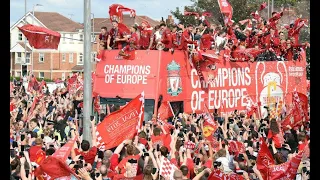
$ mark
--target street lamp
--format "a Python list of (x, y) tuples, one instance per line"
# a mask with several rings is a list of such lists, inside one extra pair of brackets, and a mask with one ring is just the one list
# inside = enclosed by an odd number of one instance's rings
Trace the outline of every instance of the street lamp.
[[(35, 7), (38, 6), (44, 6), (40, 4), (35, 4), (34, 6), (33, 4), (33, 9), (32, 16), (33, 14), (32, 21), (32, 25), (34, 25), (34, 21), (35, 17), (34, 15)], [(32, 46), (32, 50), (31, 53), (32, 59), (30, 56), (31, 60), (31, 71), (33, 71), (33, 52), (34, 48)]]

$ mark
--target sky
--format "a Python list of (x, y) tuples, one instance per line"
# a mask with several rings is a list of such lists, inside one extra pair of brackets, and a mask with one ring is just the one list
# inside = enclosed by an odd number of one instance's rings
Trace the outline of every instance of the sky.
[[(171, 10), (175, 10), (178, 6), (182, 12), (183, 11), (183, 7), (191, 5), (193, 3), (189, 0), (91, 0), (91, 13), (93, 13), (95, 18), (108, 18), (109, 14), (108, 15), (109, 6), (112, 4), (120, 4), (126, 7), (135, 9), (138, 16), (139, 15), (144, 15), (148, 16), (153, 19), (157, 20), (161, 20), (162, 16), (165, 20), (170, 13)], [(21, 0), (10, 0), (10, 27), (21, 18), (25, 15), (25, 1), (27, 1), (27, 12), (32, 11), (34, 4), (40, 4), (43, 6), (36, 6), (34, 11), (51, 12), (57, 12), (77, 22), (83, 23), (83, 12), (84, 0)]]

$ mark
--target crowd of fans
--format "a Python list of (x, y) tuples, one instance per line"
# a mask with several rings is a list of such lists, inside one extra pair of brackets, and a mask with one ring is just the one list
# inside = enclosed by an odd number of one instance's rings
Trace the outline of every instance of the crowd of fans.
[(299, 37), (301, 28), (306, 27), (307, 20), (298, 18), (289, 25), (281, 25), (277, 23), (284, 13), (273, 12), (272, 16), (269, 20), (265, 20), (261, 17), (256, 15), (253, 20), (249, 19), (235, 23), (224, 25), (210, 24), (207, 20), (203, 21), (199, 21), (199, 25), (189, 24), (171, 24), (167, 25), (163, 22), (152, 28), (147, 21), (143, 21), (140, 25), (136, 24), (130, 27), (130, 33), (124, 30), (123, 24), (119, 23), (115, 20), (112, 21), (112, 29), (108, 30), (105, 26), (101, 28), (101, 33), (99, 37), (100, 41), (100, 50), (110, 49), (119, 49), (125, 52), (125, 48), (130, 49), (151, 50), (158, 49), (166, 51), (183, 50), (195, 51), (197, 49), (204, 51), (209, 50), (216, 50), (216, 54), (219, 54), (231, 61), (270, 61), (279, 60), (284, 61), (301, 60), (300, 52), (311, 45), (306, 42), (299, 44)]
[[(66, 88), (60, 88), (49, 94), (45, 85), (41, 91), (26, 92), (22, 82), (17, 84), (11, 95), (10, 110), (10, 159), (11, 179), (35, 179), (34, 171), (38, 166), (39, 157), (47, 158), (75, 136), (79, 136), (65, 163), (81, 178), (86, 180), (103, 179), (165, 179), (159, 175), (160, 161), (162, 156), (167, 158), (179, 169), (174, 172), (174, 179), (208, 179), (210, 173), (218, 171), (234, 176), (240, 179), (263, 179), (256, 165), (256, 161), (259, 150), (261, 137), (266, 141), (276, 163), (280, 164), (290, 160), (299, 151), (304, 149), (310, 137), (310, 122), (304, 122), (300, 128), (285, 127), (283, 132), (281, 125), (282, 118), (275, 119), (268, 116), (263, 119), (258, 119), (255, 114), (248, 118), (244, 112), (235, 111), (231, 116), (219, 117), (219, 114), (214, 114), (215, 120), (219, 127), (214, 136), (217, 140), (217, 144), (213, 144), (204, 138), (206, 132), (203, 128), (204, 119), (202, 114), (189, 114), (181, 112), (175, 117), (168, 118), (168, 122), (174, 127), (169, 132), (165, 130), (164, 125), (154, 120), (146, 121), (141, 132), (134, 138), (125, 140), (115, 148), (102, 151), (97, 148), (95, 130), (96, 125), (104, 119), (106, 110), (102, 112), (98, 118), (93, 118), (91, 122), (92, 138), (91, 142), (82, 139), (82, 131), (81, 120), (83, 95), (81, 91), (71, 96)], [(297, 172), (297, 179), (308, 180), (310, 172), (310, 157), (303, 157)], [(229, 145), (234, 142), (243, 142), (246, 152), (237, 154)], [(42, 97), (30, 113), (32, 102), (38, 95)], [(169, 146), (165, 144), (164, 139), (170, 135), (171, 142)], [(118, 110), (119, 106), (115, 106), (111, 111)]]
[[(304, 122), (302, 126), (293, 128), (280, 126), (283, 117), (258, 119), (256, 115), (249, 117), (243, 112), (236, 111), (230, 115), (221, 118), (219, 114), (214, 114), (215, 120), (219, 127), (213, 135), (218, 140), (215, 146), (203, 137), (205, 132), (203, 128), (204, 119), (202, 114), (190, 114), (182, 112), (176, 112), (177, 116), (169, 118), (168, 122), (174, 127), (168, 132), (164, 129), (164, 125), (154, 120), (143, 122), (143, 130), (132, 139), (125, 140), (115, 148), (102, 151), (97, 148), (95, 129), (96, 125), (104, 119), (105, 113), (99, 114), (99, 118), (93, 118), (91, 122), (92, 142), (82, 140), (82, 128), (81, 121), (83, 108), (81, 104), (83, 100), (83, 94), (81, 90), (72, 95), (66, 88), (59, 88), (50, 94), (45, 84), (40, 91), (29, 92), (23, 84), (28, 82), (24, 77), (20, 83), (16, 83), (10, 99), (10, 159), (11, 179), (35, 179), (34, 171), (38, 168), (37, 160), (41, 157), (48, 158), (71, 139), (78, 136), (66, 163), (79, 177), (86, 180), (128, 179), (141, 179), (148, 180), (165, 179), (159, 174), (160, 166), (160, 158), (165, 157), (178, 168), (174, 173), (173, 178), (177, 180), (188, 179), (208, 179), (211, 173), (218, 171), (229, 175), (233, 175), (238, 179), (263, 179), (261, 174), (256, 165), (257, 156), (260, 149), (260, 137), (266, 142), (277, 165), (290, 160), (299, 151), (304, 149), (310, 137), (310, 122)], [(225, 26), (207, 23), (207, 21), (203, 21), (197, 26), (180, 24), (169, 27), (163, 22), (152, 29), (147, 22), (130, 27), (131, 34), (129, 38), (122, 33), (117, 21), (112, 22), (113, 28), (108, 32), (106, 27), (101, 27), (100, 42), (100, 50), (119, 49), (129, 48), (146, 50), (159, 49), (166, 51), (198, 49), (203, 50), (216, 50), (216, 54), (224, 55), (230, 50), (231, 60), (238, 60), (234, 52), (245, 49), (256, 49), (260, 52), (254, 56), (255, 60), (298, 60), (301, 49), (309, 45), (305, 43), (300, 45), (296, 35), (303, 26), (299, 25), (301, 21), (297, 18), (299, 29), (294, 22), (287, 28), (283, 27), (277, 28), (280, 13), (273, 13), (273, 17), (267, 21), (260, 18), (253, 22), (249, 21), (245, 29), (240, 29), (240, 24), (236, 23)], [(303, 157), (297, 172), (296, 179), (308, 180), (310, 172), (310, 157)], [(242, 142), (245, 147), (245, 153), (236, 153), (230, 149), (230, 144), (234, 142)], [(170, 146), (165, 145), (164, 139), (169, 136), (171, 140)], [(33, 103), (37, 97), (37, 104)], [(119, 107), (111, 110), (115, 112)]]

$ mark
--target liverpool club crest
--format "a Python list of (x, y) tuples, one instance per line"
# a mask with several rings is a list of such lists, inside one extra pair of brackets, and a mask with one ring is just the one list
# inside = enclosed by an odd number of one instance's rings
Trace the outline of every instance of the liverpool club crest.
[(172, 96), (178, 96), (182, 91), (182, 84), (180, 74), (180, 66), (181, 65), (177, 64), (173, 59), (170, 64), (167, 65), (168, 76), (167, 81), (167, 92)]

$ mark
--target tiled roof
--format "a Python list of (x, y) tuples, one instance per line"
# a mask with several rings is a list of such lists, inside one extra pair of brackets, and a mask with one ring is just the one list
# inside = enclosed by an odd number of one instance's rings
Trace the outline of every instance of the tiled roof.
[(73, 32), (77, 32), (78, 30), (79, 29), (83, 29), (83, 25), (82, 25), (79, 23), (75, 22), (68, 18), (56, 12), (34, 12), (35, 17), (48, 28), (54, 31)]

